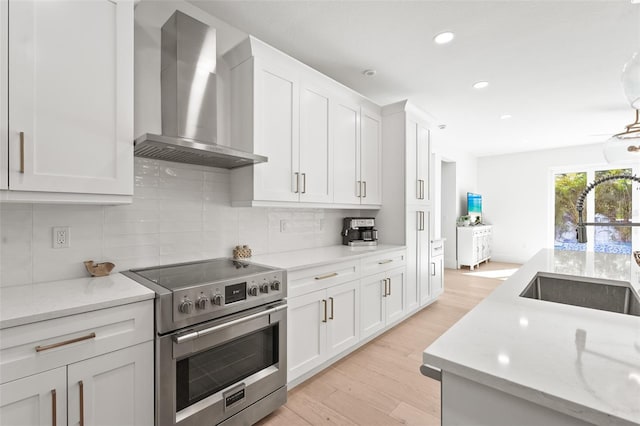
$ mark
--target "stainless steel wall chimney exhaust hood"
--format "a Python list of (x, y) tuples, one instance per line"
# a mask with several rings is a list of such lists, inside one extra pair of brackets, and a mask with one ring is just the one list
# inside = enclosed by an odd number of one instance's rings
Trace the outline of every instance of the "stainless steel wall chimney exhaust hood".
[(267, 161), (266, 157), (234, 149), (227, 146), (216, 144), (217, 127), (216, 122), (216, 31), (205, 24), (177, 10), (162, 27), (161, 38), (161, 83), (162, 135), (145, 134), (134, 140), (134, 154), (137, 156), (163, 160), (231, 169)]

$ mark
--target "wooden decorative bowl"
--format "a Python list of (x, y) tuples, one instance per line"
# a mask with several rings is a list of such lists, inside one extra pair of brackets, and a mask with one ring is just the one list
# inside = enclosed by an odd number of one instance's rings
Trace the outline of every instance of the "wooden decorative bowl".
[(94, 260), (89, 260), (84, 262), (84, 264), (88, 272), (94, 277), (98, 277), (107, 276), (116, 265), (110, 262), (106, 262), (94, 264)]

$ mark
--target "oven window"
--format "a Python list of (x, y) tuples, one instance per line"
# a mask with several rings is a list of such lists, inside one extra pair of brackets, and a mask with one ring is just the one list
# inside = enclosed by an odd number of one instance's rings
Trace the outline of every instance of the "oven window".
[(176, 398), (177, 412), (237, 382), (278, 362), (278, 325), (276, 324), (207, 350), (176, 362)]

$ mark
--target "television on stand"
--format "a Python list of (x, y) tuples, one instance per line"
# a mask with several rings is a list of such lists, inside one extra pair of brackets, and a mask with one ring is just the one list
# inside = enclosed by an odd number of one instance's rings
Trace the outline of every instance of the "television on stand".
[(478, 224), (482, 223), (482, 196), (479, 194), (467, 192), (467, 213), (470, 218), (471, 224)]

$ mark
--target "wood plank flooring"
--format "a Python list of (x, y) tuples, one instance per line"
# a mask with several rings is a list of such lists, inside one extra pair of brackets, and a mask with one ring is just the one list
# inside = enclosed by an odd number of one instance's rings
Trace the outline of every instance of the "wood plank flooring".
[(288, 395), (288, 402), (273, 413), (259, 422), (259, 426), (338, 425), (440, 425), (440, 383), (423, 376), (419, 371), (423, 350), (483, 299), (502, 282), (509, 273), (521, 265), (491, 262), (476, 269), (445, 270), (445, 292), (437, 301), (318, 374), (291, 390)]

